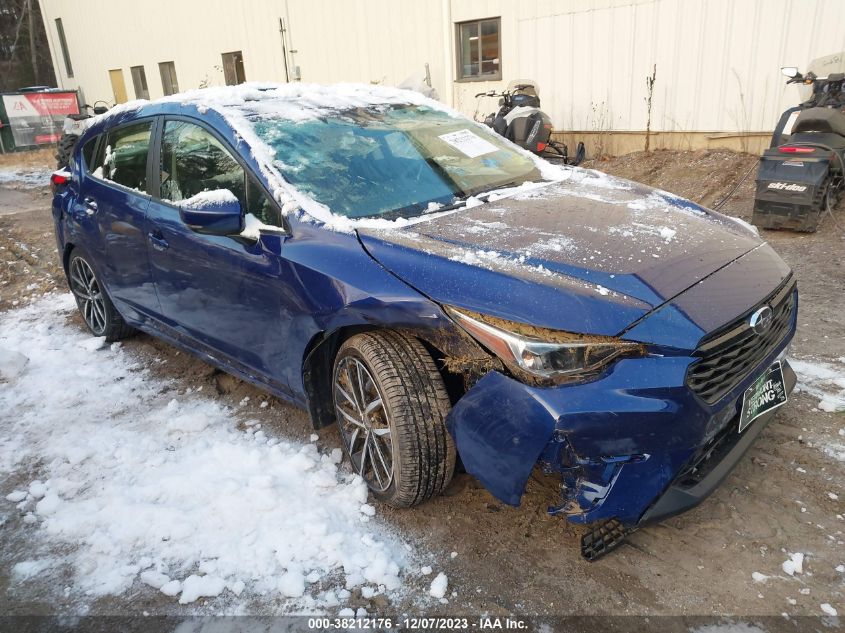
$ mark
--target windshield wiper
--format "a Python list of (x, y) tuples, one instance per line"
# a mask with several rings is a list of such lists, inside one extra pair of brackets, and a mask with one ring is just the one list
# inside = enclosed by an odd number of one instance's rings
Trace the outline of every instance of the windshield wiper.
[(486, 198), (499, 190), (514, 186), (516, 186), (516, 181), (501, 184), (478, 190), (470, 194), (466, 194), (456, 197), (454, 202), (448, 205), (440, 207), (431, 212), (437, 212), (455, 209), (464, 206), (471, 197), (486, 202)]

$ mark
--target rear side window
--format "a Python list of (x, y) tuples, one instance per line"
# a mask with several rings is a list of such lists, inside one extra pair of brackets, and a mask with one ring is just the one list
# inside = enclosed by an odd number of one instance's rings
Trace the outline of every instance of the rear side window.
[(94, 166), (96, 144), (100, 136), (95, 136), (85, 143), (81, 151), (86, 172), (90, 173), (93, 170)]
[(96, 176), (138, 191), (145, 192), (147, 184), (146, 179), (147, 158), (150, 144), (152, 122), (148, 121), (126, 126), (110, 131), (106, 137), (101, 166), (93, 173)]

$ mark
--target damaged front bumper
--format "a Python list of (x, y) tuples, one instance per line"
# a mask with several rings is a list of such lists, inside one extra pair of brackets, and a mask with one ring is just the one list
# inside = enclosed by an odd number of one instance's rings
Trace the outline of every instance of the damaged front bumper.
[[(619, 360), (601, 380), (548, 388), (527, 385), (494, 370), (485, 375), (457, 402), (446, 420), (467, 471), (503, 502), (518, 506), (533, 467), (561, 475), (562, 501), (548, 511), (580, 524), (612, 524), (615, 535), (682, 512), (698, 504), (720, 484), (766, 425), (774, 412), (762, 415), (740, 433), (737, 429), (743, 394), (759, 373), (785, 354), (791, 332), (759, 367), (717, 402), (709, 406), (686, 385), (687, 368), (697, 359), (687, 356), (652, 356)], [(796, 382), (793, 370), (783, 360), (784, 385), (790, 393)]]

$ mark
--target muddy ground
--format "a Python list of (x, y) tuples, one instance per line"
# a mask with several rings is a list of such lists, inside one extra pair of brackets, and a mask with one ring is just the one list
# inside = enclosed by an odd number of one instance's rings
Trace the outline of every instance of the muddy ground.
[[(817, 399), (797, 392), (718, 491), (694, 511), (634, 533), (618, 551), (592, 564), (580, 559), (577, 529), (545, 512), (557, 497), (553, 485), (541, 477), (532, 478), (520, 509), (502, 505), (467, 474), (458, 475), (445, 495), (413, 510), (380, 509), (380, 516), (433, 554), (459, 596), (434, 609), (440, 613), (621, 614), (751, 615), (820, 614), (820, 603), (829, 603), (845, 614), (844, 576), (833, 568), (845, 562), (843, 490), (845, 464), (823, 453), (819, 446), (836, 441), (838, 430), (845, 427), (845, 415), (816, 410)], [(816, 234), (768, 232), (764, 236), (797, 272), (801, 294), (799, 326), (792, 352), (796, 357), (832, 363), (845, 354), (845, 234), (827, 217)], [(64, 283), (56, 255), (47, 190), (15, 190), (0, 188), (0, 310), (7, 310)], [(724, 151), (692, 152), (658, 151), (650, 155), (634, 154), (591, 165), (609, 173), (644, 182), (709, 205), (717, 203), (756, 163), (756, 157)], [(151, 337), (143, 335), (126, 341), (124, 349), (147, 361), (153, 373), (174, 380), (178, 388), (204, 386), (231, 405), (250, 395), (252, 404), (262, 401), (259, 391)], [(0, 613), (73, 613), (79, 606), (54, 587), (29, 584), (25, 595), (9, 586), (9, 561), (22, 560), (27, 543), (19, 522), (11, 521), (0, 530)], [(182, 608), (153, 590), (139, 584), (131, 593), (94, 602), (92, 613), (181, 613)], [(254, 408), (250, 415), (261, 420), (267, 432), (306, 440), (311, 431), (306, 413), (272, 398), (269, 409)], [(750, 221), (754, 171), (722, 210)], [(804, 575), (789, 578), (780, 571), (787, 552), (805, 552)], [(324, 431), (319, 442), (339, 446), (334, 430)], [(762, 583), (752, 581), (754, 571), (777, 577)], [(388, 610), (415, 610), (412, 602), (403, 601)], [(835, 211), (838, 224), (845, 228), (845, 208)]]

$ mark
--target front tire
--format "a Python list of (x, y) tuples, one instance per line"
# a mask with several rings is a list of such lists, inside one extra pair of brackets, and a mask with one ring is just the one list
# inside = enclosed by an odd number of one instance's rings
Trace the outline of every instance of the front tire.
[(96, 337), (105, 337), (106, 342), (113, 342), (130, 336), (134, 331), (123, 319), (117, 311), (101, 284), (87, 255), (82, 250), (77, 248), (72, 251), (68, 260), (68, 266), (67, 273), (69, 285), (75, 299), (81, 315), (90, 332)]
[(407, 507), (419, 504), (442, 492), (452, 478), (456, 459), (455, 445), (443, 422), (451, 406), (444, 384), (432, 358), (418, 340), (393, 332), (359, 334), (347, 340), (338, 351), (333, 372), (333, 395), (336, 415), (344, 449), (354, 469), (365, 481), (376, 498), (394, 507)]

